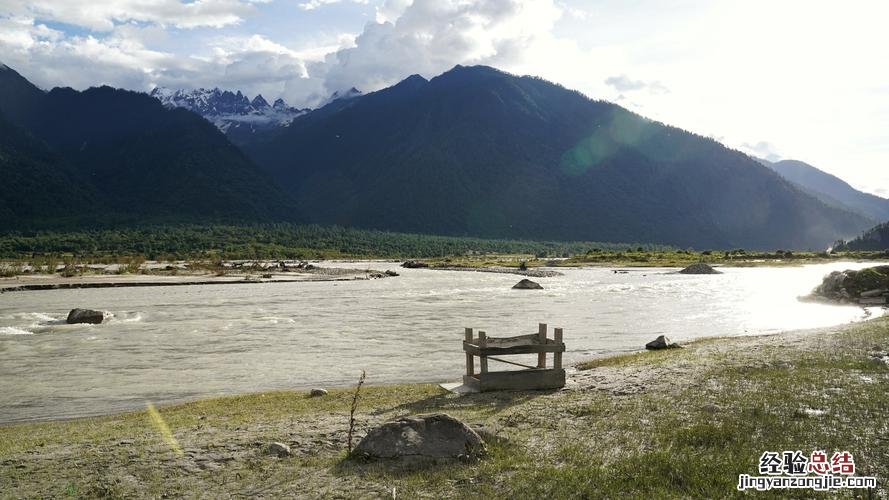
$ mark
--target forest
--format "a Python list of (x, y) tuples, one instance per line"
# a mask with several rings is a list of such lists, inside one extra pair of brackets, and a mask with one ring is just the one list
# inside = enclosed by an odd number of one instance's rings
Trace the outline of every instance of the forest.
[(300, 225), (284, 223), (271, 224), (225, 225), (155, 225), (136, 228), (101, 229), (66, 232), (49, 231), (33, 232), (14, 232), (0, 235), (0, 259), (24, 259), (36, 256), (65, 256), (94, 259), (140, 256), (152, 260), (173, 260), (199, 258), (244, 259), (310, 259), (359, 257), (400, 258), (405, 257), (426, 258), (493, 253), (504, 254), (531, 254), (541, 257), (567, 257), (597, 249), (601, 251), (620, 251), (633, 248), (642, 248), (652, 251), (669, 249), (665, 246), (592, 242), (560, 242), (484, 239), (465, 237), (423, 235), (347, 228), (336, 226)]

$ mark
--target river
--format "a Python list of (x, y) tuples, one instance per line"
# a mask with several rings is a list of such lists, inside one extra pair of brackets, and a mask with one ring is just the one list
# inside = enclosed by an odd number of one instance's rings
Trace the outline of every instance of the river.
[[(362, 281), (26, 291), (0, 295), (0, 422), (63, 418), (111, 413), (156, 404), (227, 394), (280, 389), (352, 385), (364, 369), (370, 384), (457, 381), (465, 370), (461, 344), (464, 326), (485, 330), (490, 337), (534, 333), (540, 321), (564, 329), (567, 364), (595, 356), (638, 350), (660, 333), (680, 342), (701, 337), (758, 334), (841, 324), (881, 314), (883, 309), (803, 303), (796, 297), (808, 293), (831, 270), (866, 267), (872, 264), (837, 263), (781, 268), (724, 268), (724, 275), (676, 275), (675, 269), (647, 268), (616, 275), (610, 268), (563, 269), (564, 276), (536, 279), (545, 290), (511, 290), (521, 276), (494, 273), (400, 269), (395, 263), (371, 262), (332, 265), (398, 270), (400, 277)], [(74, 306), (109, 310), (116, 316), (101, 325), (66, 325), (63, 319)]]

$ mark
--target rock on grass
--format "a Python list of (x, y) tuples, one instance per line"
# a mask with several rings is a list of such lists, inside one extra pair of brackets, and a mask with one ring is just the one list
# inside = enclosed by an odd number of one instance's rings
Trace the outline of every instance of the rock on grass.
[(654, 340), (646, 344), (645, 347), (648, 350), (655, 350), (676, 348), (680, 348), (681, 346), (663, 335), (660, 335)]
[(355, 450), (356, 455), (376, 459), (398, 459), (411, 461), (470, 460), (479, 458), (485, 451), (484, 443), (478, 434), (464, 423), (446, 414), (434, 414), (403, 417), (395, 421), (387, 423), (373, 429), (360, 441)]

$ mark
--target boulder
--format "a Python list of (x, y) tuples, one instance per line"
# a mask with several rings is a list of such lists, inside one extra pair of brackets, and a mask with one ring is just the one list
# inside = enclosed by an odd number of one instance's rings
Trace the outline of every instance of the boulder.
[(462, 422), (446, 414), (432, 414), (403, 417), (370, 430), (366, 436), (360, 441), (355, 449), (356, 455), (379, 459), (433, 460), (471, 460), (479, 458), (485, 451), (484, 443), (478, 434)]
[(312, 388), (310, 392), (310, 397), (317, 397), (324, 396), (328, 394), (328, 391), (324, 389), (320, 388)]
[(386, 275), (392, 277), (396, 277), (400, 275), (396, 272), (391, 270), (386, 270), (385, 273)]
[(657, 350), (664, 349), (677, 348), (682, 347), (663, 335), (660, 335), (654, 340), (646, 344), (645, 347), (648, 350)]
[(528, 279), (523, 279), (520, 281), (511, 288), (516, 289), (544, 289), (539, 283), (532, 281)]
[(272, 456), (276, 456), (280, 458), (284, 458), (291, 455), (291, 451), (290, 447), (286, 444), (278, 442), (272, 442), (267, 445), (264, 450), (264, 454)]
[(423, 268), (427, 268), (430, 266), (426, 263), (412, 260), (407, 260), (409, 261), (404, 262), (401, 267), (410, 269)]
[(704, 263), (695, 263), (678, 272), (684, 274), (721, 274), (721, 272), (715, 269), (709, 265)]
[(823, 278), (822, 283), (813, 290), (812, 297), (817, 298), (824, 298), (842, 303), (855, 302), (878, 305), (884, 303), (880, 299), (889, 293), (889, 266), (878, 266), (859, 270), (834, 271)]
[(103, 322), (106, 317), (106, 313), (103, 311), (75, 308), (70, 311), (67, 317), (66, 322), (69, 324), (78, 324), (82, 323), (95, 324), (99, 324)]

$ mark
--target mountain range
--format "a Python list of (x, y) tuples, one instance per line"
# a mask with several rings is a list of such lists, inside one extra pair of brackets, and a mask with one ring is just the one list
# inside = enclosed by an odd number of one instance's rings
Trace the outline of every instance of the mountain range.
[(389, 88), (346, 101), (339, 101), (297, 118), (281, 135), (245, 145), (247, 153), (294, 196), (302, 213), (311, 214), (315, 222), (411, 232), (514, 238), (657, 242), (694, 247), (823, 248), (838, 234), (855, 234), (871, 224), (864, 216), (830, 205), (804, 192), (749, 157), (706, 138), (644, 118), (614, 104), (596, 100), (538, 78), (513, 76), (490, 67), (457, 67), (428, 81), (417, 74)]
[(237, 137), (211, 117), (266, 117), (266, 100), (217, 90), (192, 93), (159, 90), (150, 95), (102, 87), (79, 92), (64, 88), (43, 92), (9, 68), (0, 72), (0, 125), (11, 131), (0, 144), (0, 159), (7, 176), (28, 189), (24, 195), (1, 191), (7, 230), (51, 224), (88, 225), (104, 219), (130, 225), (154, 221), (284, 220), (434, 234), (531, 239), (646, 242), (705, 248), (825, 248), (830, 242), (855, 235), (873, 224), (869, 217), (811, 194), (745, 155), (709, 139), (640, 116), (609, 102), (598, 101), (538, 78), (516, 76), (487, 67), (457, 67), (428, 81), (416, 74), (391, 87), (367, 94), (350, 92), (313, 111), (296, 110), (289, 126), (255, 127)]
[(826, 203), (837, 206), (844, 207), (862, 214), (876, 221), (889, 221), (889, 200), (872, 194), (859, 191), (841, 179), (825, 172), (809, 164), (795, 160), (783, 160), (776, 162), (760, 159), (763, 164), (770, 168), (789, 181), (797, 185)]
[(211, 89), (174, 90), (162, 87), (156, 87), (148, 94), (157, 99), (167, 108), (182, 108), (197, 113), (212, 123), (234, 142), (238, 143), (248, 140), (250, 136), (258, 131), (269, 132), (288, 126), (294, 118), (310, 111), (289, 106), (283, 99), (279, 98), (270, 105), (260, 93), (251, 100), (240, 91), (221, 90), (217, 88)]

